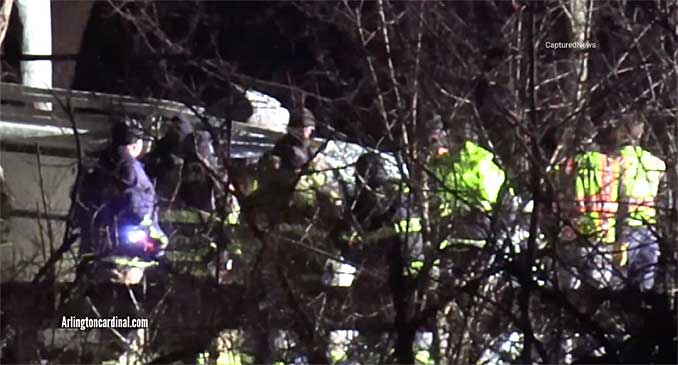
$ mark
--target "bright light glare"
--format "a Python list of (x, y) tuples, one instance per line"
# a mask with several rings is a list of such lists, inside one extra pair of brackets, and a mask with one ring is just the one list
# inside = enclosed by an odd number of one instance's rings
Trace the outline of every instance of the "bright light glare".
[(133, 228), (128, 231), (127, 232), (126, 237), (127, 235), (127, 241), (131, 243), (137, 243), (147, 238), (147, 234), (144, 230), (136, 228)]

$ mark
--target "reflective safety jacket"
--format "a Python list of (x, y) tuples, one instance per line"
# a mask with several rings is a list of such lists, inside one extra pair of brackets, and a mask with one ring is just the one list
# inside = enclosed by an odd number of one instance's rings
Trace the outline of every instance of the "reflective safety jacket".
[(619, 156), (611, 156), (598, 152), (587, 152), (568, 162), (569, 169), (575, 169), (575, 200), (580, 214), (577, 224), (581, 233), (605, 243), (615, 243), (615, 226), (619, 218), (624, 219), (624, 226), (633, 227), (656, 223), (656, 214), (655, 201), (661, 180), (666, 168), (663, 161), (639, 146), (626, 146), (620, 150)]
[(440, 202), (441, 217), (446, 217), (461, 211), (477, 210), (489, 212), (498, 199), (499, 193), (505, 179), (505, 175), (502, 169), (493, 162), (494, 156), (491, 152), (468, 140), (456, 156), (452, 156), (448, 153), (438, 155), (433, 162), (433, 169), (434, 175), (440, 184), (436, 189), (438, 198)]

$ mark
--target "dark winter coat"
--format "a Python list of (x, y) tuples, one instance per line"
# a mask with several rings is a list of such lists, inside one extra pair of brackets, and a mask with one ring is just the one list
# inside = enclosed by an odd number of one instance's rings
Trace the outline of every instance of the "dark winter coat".
[(293, 134), (288, 133), (276, 143), (272, 151), (272, 154), (279, 157), (282, 169), (297, 170), (301, 169), (313, 156), (310, 145), (310, 141), (299, 137)]
[(155, 205), (156, 195), (154, 186), (145, 171), (142, 163), (130, 155), (125, 146), (120, 146), (108, 150), (99, 158), (99, 167), (103, 169), (105, 184), (112, 186), (112, 195), (108, 207), (108, 215), (117, 217), (118, 222), (127, 222), (133, 224), (138, 224), (147, 216), (153, 216)]
[(208, 165), (217, 170), (217, 157), (213, 151), (212, 146), (212, 140), (208, 132), (204, 131), (198, 131), (188, 136), (184, 142), (183, 151), (182, 155), (184, 160), (182, 175), (181, 186), (179, 190), (179, 197), (183, 204), (190, 207), (210, 212), (215, 209), (216, 189), (215, 181), (208, 170), (205, 168), (201, 159)]

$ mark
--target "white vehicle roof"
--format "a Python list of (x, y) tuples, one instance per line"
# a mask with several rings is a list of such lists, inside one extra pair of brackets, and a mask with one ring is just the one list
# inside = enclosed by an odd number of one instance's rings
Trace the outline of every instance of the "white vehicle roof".
[[(354, 177), (355, 169), (354, 165), (361, 155), (367, 153), (378, 153), (385, 161), (386, 170), (390, 177), (395, 178), (401, 178), (401, 174), (395, 156), (392, 154), (383, 152), (353, 143), (335, 140), (330, 140), (327, 144), (323, 151), (319, 154), (330, 167), (338, 169), (342, 179), (346, 181), (353, 181)], [(406, 166), (402, 166), (404, 172), (407, 174)], [(325, 141), (318, 141), (322, 144)]]

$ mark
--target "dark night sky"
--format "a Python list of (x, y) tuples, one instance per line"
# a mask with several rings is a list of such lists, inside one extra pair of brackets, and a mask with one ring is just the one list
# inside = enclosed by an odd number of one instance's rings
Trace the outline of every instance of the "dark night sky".
[[(210, 38), (215, 37), (218, 41), (220, 55), (240, 72), (262, 79), (286, 82), (288, 73), (293, 80), (301, 78), (304, 73), (316, 66), (312, 46), (328, 33), (325, 29), (320, 29), (287, 2), (272, 3), (266, 2), (206, 2), (205, 11), (212, 16), (196, 33), (191, 46), (191, 52), (198, 57), (211, 58), (215, 56), (209, 44)], [(155, 81), (150, 79), (163, 61), (171, 67), (177, 67), (177, 71), (190, 73), (189, 69), (181, 69), (188, 62), (184, 56), (174, 57), (167, 54), (154, 56), (138, 42), (134, 41), (132, 28), (118, 17), (106, 16), (108, 4), (101, 2), (95, 6), (84, 39), (73, 88), (78, 89), (137, 94), (144, 94)], [(166, 31), (171, 36), (179, 36), (185, 33), (187, 21), (173, 16), (164, 17)], [(191, 3), (164, 3), (167, 12), (183, 13), (181, 7)]]
[[(348, 36), (327, 23), (308, 18), (290, 2), (204, 2), (205, 12), (209, 17), (203, 20), (190, 44), (192, 55), (210, 60), (216, 56), (210, 40), (215, 39), (219, 46), (219, 54), (239, 72), (257, 78), (285, 84), (291, 83), (319, 93), (326, 97), (340, 97), (357, 84), (364, 75), (358, 59), (362, 53), (351, 51), (352, 43)], [(224, 96), (223, 84), (214, 86), (188, 63), (191, 57), (152, 53), (134, 36), (136, 30), (118, 16), (111, 16), (107, 2), (100, 2), (95, 5), (85, 34), (72, 88), (80, 90), (91, 90), (144, 97), (150, 96), (194, 103), (209, 103)], [(184, 15), (194, 10), (189, 2), (164, 2), (161, 8), (168, 13), (162, 17), (164, 29), (172, 37), (180, 37), (186, 34), (188, 20)], [(186, 100), (186, 95), (179, 90), (170, 90), (161, 84), (164, 80), (159, 71), (165, 67), (184, 77), (185, 82), (191, 77), (208, 87), (198, 100)], [(305, 104), (318, 114), (345, 116), (346, 113), (336, 111), (336, 106), (321, 105), (310, 97)], [(291, 96), (288, 90), (256, 88), (273, 96), (289, 107)], [(321, 69), (329, 70), (340, 75), (344, 83), (309, 71)], [(325, 122), (341, 129), (345, 122), (327, 117)]]

